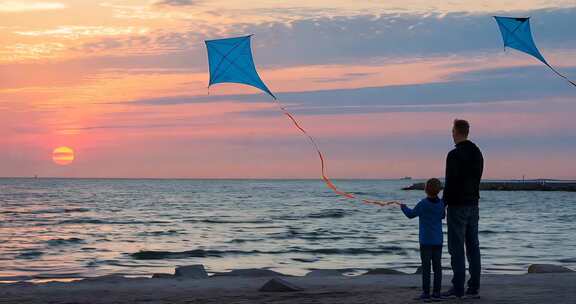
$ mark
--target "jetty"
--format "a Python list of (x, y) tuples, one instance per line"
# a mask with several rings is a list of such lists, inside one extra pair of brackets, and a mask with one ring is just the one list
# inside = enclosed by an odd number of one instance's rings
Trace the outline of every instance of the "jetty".
[[(524, 181), (520, 180), (518, 181), (482, 181), (480, 185), (480, 190), (485, 191), (555, 191), (576, 192), (576, 181), (541, 180), (528, 180)], [(402, 190), (424, 190), (425, 183), (421, 182), (419, 183), (415, 183), (410, 186), (402, 188)]]

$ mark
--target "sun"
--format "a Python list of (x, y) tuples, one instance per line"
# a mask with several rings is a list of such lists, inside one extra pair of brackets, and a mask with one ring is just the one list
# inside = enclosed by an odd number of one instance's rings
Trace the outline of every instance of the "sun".
[(54, 149), (52, 155), (52, 159), (55, 164), (62, 165), (67, 165), (71, 164), (74, 160), (75, 158), (75, 154), (73, 149), (65, 146), (61, 146)]

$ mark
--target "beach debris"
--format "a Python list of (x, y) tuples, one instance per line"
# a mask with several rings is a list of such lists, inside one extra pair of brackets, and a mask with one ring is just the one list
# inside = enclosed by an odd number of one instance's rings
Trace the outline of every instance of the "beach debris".
[(259, 290), (261, 292), (290, 292), (301, 291), (304, 289), (300, 287), (279, 278), (273, 278), (264, 284)]
[(266, 269), (250, 268), (252, 269), (238, 269), (227, 272), (216, 273), (212, 276), (233, 277), (253, 277), (251, 278), (260, 277), (267, 277), (288, 276), (281, 273)]
[(574, 272), (574, 271), (568, 268), (559, 265), (547, 264), (531, 264), (528, 269), (528, 273), (561, 273)]
[(572, 81), (565, 76), (561, 74), (548, 63), (538, 49), (533, 39), (530, 27), (530, 17), (510, 17), (494, 16), (500, 30), (504, 44), (504, 48), (509, 47), (525, 53), (531, 55), (543, 63), (557, 75), (567, 81), (572, 85), (576, 87), (576, 83)]
[(176, 275), (165, 273), (154, 273), (152, 276), (153, 279), (173, 279), (175, 276)]
[(118, 274), (110, 274), (112, 275), (107, 275), (94, 277), (86, 278), (82, 280), (79, 281), (82, 282), (94, 282), (113, 283), (117, 283), (125, 281), (134, 280), (139, 279), (137, 278), (128, 278)]
[(396, 270), (392, 269), (382, 268), (376, 268), (368, 270), (369, 271), (363, 274), (365, 275), (405, 275), (406, 273)]
[(180, 266), (175, 269), (175, 277), (181, 278), (192, 279), (204, 279), (208, 278), (208, 275), (203, 265), (201, 264), (196, 264), (198, 265)]
[(19, 281), (14, 283), (8, 284), (12, 286), (25, 287), (36, 287), (37, 285), (31, 282), (25, 281)]
[(341, 270), (333, 269), (317, 269), (311, 271), (306, 274), (306, 277), (318, 277), (337, 276), (342, 276), (342, 272)]

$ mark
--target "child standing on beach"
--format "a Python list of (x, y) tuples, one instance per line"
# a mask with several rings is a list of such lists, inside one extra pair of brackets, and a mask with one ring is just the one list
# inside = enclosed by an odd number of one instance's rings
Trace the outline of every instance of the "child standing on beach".
[[(427, 197), (423, 199), (412, 209), (408, 208), (405, 204), (401, 204), (401, 209), (405, 215), (409, 218), (419, 217), (419, 233), (420, 253), (422, 265), (422, 283), (423, 293), (419, 298), (422, 300), (440, 300), (442, 274), (441, 259), (443, 239), (442, 224), (442, 220), (445, 216), (444, 202), (437, 196), (442, 188), (442, 183), (437, 178), (432, 178), (427, 181), (425, 185), (425, 190)], [(434, 271), (434, 284), (432, 296), (430, 293), (430, 281), (431, 263)]]

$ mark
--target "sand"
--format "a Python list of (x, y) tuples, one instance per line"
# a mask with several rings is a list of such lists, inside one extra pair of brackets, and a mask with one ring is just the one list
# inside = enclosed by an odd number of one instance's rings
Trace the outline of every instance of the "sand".
[[(74, 303), (419, 303), (412, 298), (420, 294), (420, 275), (366, 275), (351, 277), (337, 276), (315, 277), (289, 277), (283, 279), (303, 288), (303, 291), (282, 293), (264, 293), (257, 290), (271, 278), (221, 277), (195, 280), (138, 278), (134, 279), (118, 278), (108, 278), (64, 283), (60, 282), (53, 282), (38, 284), (25, 283), (13, 284), (0, 284), (0, 303), (65, 303), (69, 304)], [(449, 300), (443, 302), (454, 303), (572, 303), (576, 303), (576, 272), (568, 273), (511, 275), (483, 275), (482, 282), (481, 299), (471, 300)], [(444, 281), (447, 289), (450, 277), (445, 276)]]

